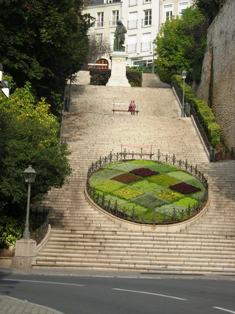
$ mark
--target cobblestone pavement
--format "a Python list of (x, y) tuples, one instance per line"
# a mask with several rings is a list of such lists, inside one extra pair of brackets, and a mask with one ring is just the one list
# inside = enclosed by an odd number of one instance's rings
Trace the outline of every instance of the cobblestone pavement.
[(8, 296), (0, 295), (0, 314), (62, 314), (62, 312), (59, 312), (50, 308), (28, 302), (27, 300), (24, 301), (14, 298)]

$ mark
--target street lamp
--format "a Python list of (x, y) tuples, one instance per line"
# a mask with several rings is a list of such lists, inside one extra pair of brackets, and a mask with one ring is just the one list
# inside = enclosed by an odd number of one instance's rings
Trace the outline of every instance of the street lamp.
[(3, 79), (3, 67), (1, 63), (0, 64), (0, 85), (1, 89), (5, 96), (9, 98), (9, 89), (8, 82), (4, 80)]
[(184, 70), (182, 71), (183, 87), (183, 92), (182, 107), (182, 115), (184, 118), (185, 112), (185, 81), (187, 74), (188, 73)]
[(28, 168), (25, 169), (23, 173), (24, 177), (26, 183), (28, 183), (28, 187), (27, 202), (26, 220), (25, 225), (25, 229), (23, 235), (23, 239), (29, 240), (30, 238), (29, 225), (29, 221), (30, 203), (31, 185), (33, 183), (34, 183), (36, 175), (36, 171), (33, 169), (31, 165), (29, 165)]
[(153, 51), (152, 66), (152, 71), (153, 75), (155, 71), (155, 63), (154, 65), (155, 57), (154, 59), (155, 55), (155, 42), (152, 43)]

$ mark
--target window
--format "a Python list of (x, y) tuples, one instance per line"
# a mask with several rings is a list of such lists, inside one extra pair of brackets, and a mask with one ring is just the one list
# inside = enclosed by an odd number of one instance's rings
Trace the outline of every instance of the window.
[(151, 33), (144, 33), (143, 35), (142, 33), (141, 46), (141, 51), (144, 52), (150, 52), (151, 50)]
[(173, 15), (172, 11), (166, 11), (166, 17), (165, 15), (166, 21), (168, 20), (171, 20)]
[(144, 10), (144, 15), (143, 26), (148, 26), (152, 25), (152, 10), (150, 9), (146, 10)]
[(97, 22), (97, 27), (103, 27), (104, 25), (104, 12), (97, 12), (97, 17), (96, 24)]
[(136, 11), (134, 12), (129, 12), (128, 21), (127, 25), (128, 29), (136, 29), (138, 25), (137, 26), (138, 22), (137, 17), (138, 16)]
[(183, 12), (188, 6), (188, 2), (187, 1), (185, 2), (180, 2), (179, 5), (178, 12), (180, 16)]
[(128, 53), (135, 53), (137, 49), (137, 36), (135, 35), (131, 35), (129, 36), (128, 37), (127, 45), (128, 51)]
[(117, 24), (118, 19), (119, 21), (119, 10), (113, 10), (112, 13), (112, 17), (111, 24), (112, 26), (116, 26)]
[(137, 4), (137, 0), (129, 0), (129, 6), (136, 6)]
[(173, 17), (173, 5), (171, 4), (169, 5), (165, 5), (164, 8), (164, 13), (163, 17), (164, 15), (164, 19), (163, 23), (164, 22), (168, 20), (171, 20)]

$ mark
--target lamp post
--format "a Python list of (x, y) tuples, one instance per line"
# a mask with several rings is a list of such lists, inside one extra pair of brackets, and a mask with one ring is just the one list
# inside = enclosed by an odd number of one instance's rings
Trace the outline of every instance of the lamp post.
[(183, 87), (183, 92), (182, 107), (182, 115), (184, 118), (185, 114), (185, 81), (187, 74), (188, 73), (184, 70), (182, 71)]
[(155, 68), (154, 62), (155, 58), (154, 59), (155, 55), (155, 42), (153, 42), (152, 45), (153, 49), (153, 53), (152, 66), (152, 72), (154, 75), (155, 70), (154, 72)]
[(9, 98), (9, 89), (8, 82), (4, 80), (3, 79), (3, 67), (1, 63), (0, 64), (0, 85), (1, 89), (5, 96)]
[(34, 183), (36, 175), (36, 171), (33, 169), (31, 165), (29, 165), (28, 168), (25, 169), (23, 173), (24, 177), (26, 183), (28, 183), (27, 203), (26, 219), (24, 232), (23, 235), (23, 239), (28, 240), (30, 239), (29, 225), (29, 221), (30, 203), (31, 185), (33, 183)]

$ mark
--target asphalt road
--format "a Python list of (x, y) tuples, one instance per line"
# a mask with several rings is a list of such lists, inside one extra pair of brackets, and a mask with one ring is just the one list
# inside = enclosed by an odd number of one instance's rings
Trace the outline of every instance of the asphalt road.
[(172, 314), (218, 314), (235, 313), (235, 281), (230, 278), (221, 279), (200, 277), (190, 278), (191, 277), (153, 276), (151, 278), (141, 277), (140, 278), (112, 276), (108, 277), (97, 276), (83, 276), (63, 275), (65, 276), (52, 275), (12, 274), (0, 271), (0, 294), (4, 294), (56, 309), (67, 314)]

